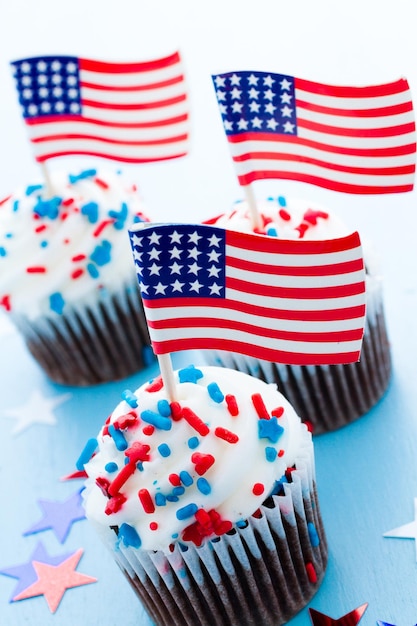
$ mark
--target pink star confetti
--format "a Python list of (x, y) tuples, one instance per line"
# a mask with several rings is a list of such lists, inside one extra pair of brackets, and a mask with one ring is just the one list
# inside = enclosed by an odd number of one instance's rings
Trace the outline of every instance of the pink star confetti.
[(43, 512), (43, 517), (31, 527), (23, 533), (24, 536), (50, 529), (54, 532), (59, 541), (63, 544), (67, 537), (71, 527), (74, 522), (85, 519), (85, 512), (82, 504), (81, 489), (76, 492), (66, 500), (62, 502), (47, 500), (37, 500)]
[(313, 626), (356, 626), (359, 622), (368, 606), (367, 602), (356, 609), (343, 616), (338, 619), (334, 619), (326, 615), (315, 610), (310, 608), (309, 611), (311, 619)]
[(55, 613), (61, 601), (66, 590), (80, 586), (97, 582), (97, 579), (75, 571), (83, 552), (81, 548), (59, 565), (54, 565), (33, 561), (33, 566), (37, 575), (37, 581), (13, 598), (13, 601), (17, 601), (44, 595), (46, 601), (51, 612)]

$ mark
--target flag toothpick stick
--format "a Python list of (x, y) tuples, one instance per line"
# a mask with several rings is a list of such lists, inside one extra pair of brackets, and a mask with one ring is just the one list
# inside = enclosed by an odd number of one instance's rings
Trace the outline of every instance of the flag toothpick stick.
[(263, 225), (261, 219), (260, 214), (257, 207), (256, 200), (252, 187), (250, 185), (246, 185), (244, 188), (246, 200), (249, 208), (252, 226), (254, 230), (261, 230)]
[(46, 198), (50, 198), (54, 195), (53, 188), (51, 178), (50, 176), (47, 168), (45, 162), (41, 162), (40, 165), (45, 185), (45, 192)]
[(169, 399), (172, 402), (176, 401), (176, 388), (170, 353), (163, 354), (157, 355), (159, 365), (162, 379)]

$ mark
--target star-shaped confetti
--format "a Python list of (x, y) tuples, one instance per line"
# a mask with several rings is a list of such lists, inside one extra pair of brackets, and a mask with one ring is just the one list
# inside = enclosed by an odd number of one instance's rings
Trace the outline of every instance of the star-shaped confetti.
[(366, 603), (343, 616), (338, 619), (334, 619), (314, 609), (310, 608), (309, 611), (311, 619), (313, 626), (356, 626), (359, 622), (368, 606), (368, 603)]
[[(384, 621), (377, 620), (377, 626), (396, 626), (396, 625), (389, 623), (388, 623)], [(415, 625), (416, 626), (417, 626), (417, 624)]]
[(47, 397), (41, 394), (39, 390), (35, 389), (25, 403), (21, 404), (14, 408), (2, 410), (2, 412), (5, 417), (11, 418), (16, 420), (16, 424), (12, 431), (13, 436), (19, 434), (34, 424), (56, 425), (56, 419), (54, 413), (54, 409), (71, 398), (72, 394), (68, 393), (57, 396)]
[(37, 580), (37, 574), (33, 566), (33, 561), (41, 562), (41, 563), (53, 565), (59, 565), (71, 555), (69, 552), (58, 556), (50, 556), (41, 542), (39, 542), (27, 562), (6, 568), (0, 570), (0, 574), (18, 579), (17, 584), (11, 596), (10, 602), (12, 602), (14, 597), (18, 595)]
[(81, 548), (59, 565), (53, 565), (37, 561), (33, 561), (33, 566), (36, 572), (37, 578), (35, 582), (13, 598), (13, 601), (17, 601), (44, 595), (46, 601), (52, 614), (56, 611), (66, 590), (76, 587), (92, 583), (97, 581), (97, 579), (75, 571), (83, 552)]
[(71, 527), (74, 522), (85, 519), (85, 512), (82, 505), (81, 488), (66, 500), (62, 502), (58, 501), (44, 500), (37, 500), (43, 512), (43, 517), (31, 527), (23, 533), (24, 536), (47, 530), (52, 530), (60, 542), (63, 543), (68, 535)]
[(412, 539), (416, 540), (416, 562), (417, 560), (417, 498), (414, 498), (414, 520), (408, 523), (384, 533), (383, 537), (397, 538)]

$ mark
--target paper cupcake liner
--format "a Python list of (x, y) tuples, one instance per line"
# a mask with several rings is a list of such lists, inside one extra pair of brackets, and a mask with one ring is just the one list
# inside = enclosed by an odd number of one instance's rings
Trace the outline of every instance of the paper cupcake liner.
[(86, 386), (125, 378), (149, 364), (153, 357), (146, 321), (138, 287), (135, 282), (124, 287), (115, 294), (103, 294), (102, 299), (93, 305), (82, 308), (73, 307), (60, 316), (32, 320), (21, 315), (12, 319), (20, 331), (31, 354), (49, 377), (56, 383), (74, 386)]
[(248, 356), (218, 351), (205, 351), (205, 358), (208, 363), (239, 370), (268, 382), (277, 384), (279, 390), (291, 403), (303, 421), (310, 423), (314, 434), (319, 434), (335, 430), (347, 425), (369, 411), (382, 397), (387, 389), (390, 380), (392, 367), (389, 343), (384, 315), (381, 283), (379, 279), (374, 277), (367, 282), (368, 297), (366, 322), (360, 362), (342, 365), (296, 366), (271, 363)]
[(171, 552), (151, 552), (124, 546), (121, 540), (114, 551), (114, 528), (106, 539), (118, 564), (151, 617), (158, 626), (263, 626), (281, 626), (306, 606), (318, 589), (323, 578), (327, 562), (327, 545), (321, 518), (314, 477), (314, 461), (310, 435), (309, 443), (291, 475), (290, 482), (283, 484), (282, 494), (270, 497), (255, 514), (246, 521), (244, 527), (235, 527), (231, 532), (214, 539), (198, 548), (177, 543)]

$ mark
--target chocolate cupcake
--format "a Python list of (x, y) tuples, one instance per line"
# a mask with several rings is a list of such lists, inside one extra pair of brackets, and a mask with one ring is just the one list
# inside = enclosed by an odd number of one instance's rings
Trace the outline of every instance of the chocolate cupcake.
[(76, 466), (88, 475), (84, 496), (86, 514), (156, 625), (280, 625), (288, 621), (309, 602), (320, 586), (327, 564), (327, 548), (317, 494), (311, 433), (276, 387), (237, 371), (223, 368), (191, 366), (174, 372), (175, 399), (169, 398), (160, 377), (145, 384), (133, 393), (127, 392), (95, 439), (89, 440)]
[[(383, 306), (382, 279), (374, 252), (365, 244), (364, 251), (366, 273), (367, 313), (360, 362), (339, 365), (289, 365), (264, 361), (249, 356), (223, 351), (205, 350), (205, 358), (209, 364), (220, 365), (246, 372), (267, 382), (274, 382), (288, 399), (302, 419), (310, 424), (315, 435), (341, 428), (368, 412), (383, 396), (388, 386), (391, 373), (391, 359)], [(322, 206), (297, 199), (289, 199), (281, 196), (258, 203), (260, 222), (258, 229), (253, 227), (251, 214), (246, 202), (236, 202), (230, 212), (206, 221), (205, 223), (236, 231), (255, 232), (285, 239), (307, 239), (314, 240), (338, 238), (347, 235), (351, 232), (339, 219)]]
[(121, 174), (91, 170), (74, 175), (53, 172), (49, 194), (43, 184), (30, 185), (0, 202), (0, 304), (20, 331), (31, 354), (52, 381), (67, 385), (89, 385), (123, 378), (139, 370), (153, 358), (139, 291), (132, 262), (127, 228), (136, 221), (149, 221), (143, 213), (143, 205), (135, 186), (126, 182)]

